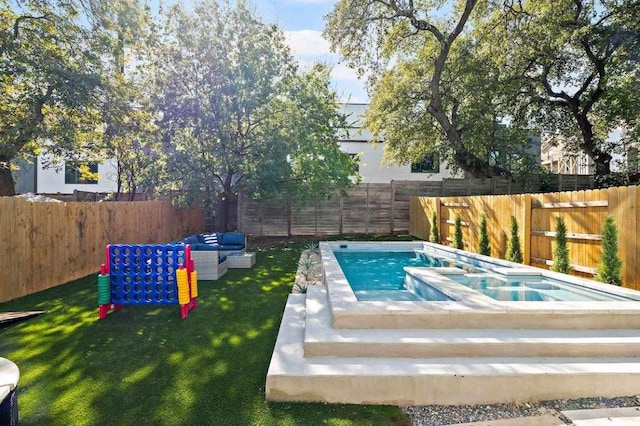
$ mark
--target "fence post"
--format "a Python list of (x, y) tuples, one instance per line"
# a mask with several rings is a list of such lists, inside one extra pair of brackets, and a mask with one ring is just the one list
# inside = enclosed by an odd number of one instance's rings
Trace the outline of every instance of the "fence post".
[(292, 230), (291, 232), (292, 224), (292, 213), (291, 198), (290, 194), (287, 194), (286, 197), (287, 218), (287, 234), (290, 238), (292, 235)]
[(366, 183), (366, 207), (365, 228), (365, 234), (369, 235), (369, 227), (370, 213), (369, 208), (370, 210), (369, 189), (369, 183)]
[(237, 196), (236, 208), (237, 212), (237, 229), (241, 232), (243, 232), (242, 209), (242, 189), (239, 189)]
[(395, 202), (395, 181), (391, 179), (390, 210), (390, 234), (394, 234), (394, 224)]
[[(439, 243), (443, 242), (442, 241), (442, 233), (443, 229), (441, 211), (442, 206), (441, 199), (440, 197), (436, 197), (435, 200), (435, 204), (436, 222), (439, 228), (440, 241), (437, 242)], [(427, 240), (429, 240), (429, 235), (427, 235)], [(429, 219), (431, 218), (427, 218), (427, 220)]]
[(531, 242), (532, 235), (531, 232), (531, 223), (532, 211), (531, 194), (524, 194), (523, 197), (523, 229), (524, 233), (523, 246), (523, 263), (530, 266)]
[(343, 234), (344, 214), (344, 197), (342, 191), (340, 191), (339, 194), (340, 197), (339, 202), (339, 210), (340, 208), (339, 217), (339, 235)]

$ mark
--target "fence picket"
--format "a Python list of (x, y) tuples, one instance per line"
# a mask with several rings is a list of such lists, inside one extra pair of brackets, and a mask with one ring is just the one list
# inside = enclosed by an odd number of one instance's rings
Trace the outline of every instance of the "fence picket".
[(168, 242), (192, 233), (204, 231), (204, 215), (202, 210), (176, 210), (169, 201), (112, 202), (47, 203), (31, 202), (15, 197), (0, 197), (0, 242), (3, 254), (0, 258), (0, 302), (6, 301), (49, 288), (87, 275), (98, 271), (103, 260), (104, 248), (108, 243), (157, 243)]

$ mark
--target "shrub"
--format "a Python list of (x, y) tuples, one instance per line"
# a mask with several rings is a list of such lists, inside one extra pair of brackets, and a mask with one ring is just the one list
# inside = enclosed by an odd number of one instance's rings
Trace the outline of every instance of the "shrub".
[(454, 228), (455, 226), (454, 235), (454, 247), (457, 249), (463, 249), (464, 243), (463, 244), (462, 224), (461, 220), (460, 215), (457, 214), (455, 218), (455, 223)]
[(617, 229), (612, 217), (607, 216), (603, 227), (602, 242), (602, 252), (595, 279), (602, 282), (611, 284), (622, 285), (621, 274), (622, 261), (618, 258), (618, 244)]
[(523, 258), (521, 250), (518, 232), (518, 223), (516, 218), (512, 214), (511, 218), (510, 231), (510, 237), (508, 241), (507, 246), (506, 260), (518, 263), (523, 263)]
[(569, 263), (569, 252), (567, 246), (567, 229), (563, 217), (557, 217), (556, 222), (556, 230), (555, 245), (552, 265), (551, 270), (567, 274), (571, 271), (571, 266)]
[(440, 243), (440, 238), (437, 220), (437, 216), (435, 212), (432, 214), (431, 227), (429, 241), (433, 243)]
[(480, 254), (490, 256), (491, 254), (491, 249), (490, 244), (487, 227), (487, 221), (486, 216), (483, 212), (480, 217), (480, 232), (478, 244), (478, 251)]

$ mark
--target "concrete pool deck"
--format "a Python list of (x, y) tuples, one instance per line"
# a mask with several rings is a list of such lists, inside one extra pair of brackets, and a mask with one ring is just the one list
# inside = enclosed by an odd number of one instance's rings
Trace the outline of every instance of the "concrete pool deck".
[[(597, 396), (610, 397), (640, 394), (640, 302), (604, 302), (579, 302), (581, 309), (576, 304), (559, 302), (551, 308), (543, 307), (537, 302), (506, 302), (488, 301), (486, 297), (464, 302), (358, 302), (340, 270), (334, 270), (329, 255), (322, 251), (326, 286), (310, 286), (305, 294), (289, 295), (266, 381), (266, 399), (274, 401), (306, 401), (367, 404), (421, 405), (437, 404), (452, 405), (526, 401)], [(504, 303), (538, 304), (538, 310), (528, 306), (509, 306)]]

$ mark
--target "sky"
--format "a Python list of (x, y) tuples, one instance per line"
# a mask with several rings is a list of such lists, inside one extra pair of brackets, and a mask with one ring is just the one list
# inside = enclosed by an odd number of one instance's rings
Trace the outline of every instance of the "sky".
[[(255, 7), (263, 22), (277, 24), (283, 31), (293, 54), (300, 64), (302, 69), (307, 69), (316, 62), (326, 63), (331, 67), (332, 84), (341, 102), (366, 103), (369, 99), (364, 86), (364, 82), (358, 79), (356, 73), (347, 67), (345, 63), (341, 63), (339, 55), (331, 53), (329, 43), (321, 37), (325, 24), (324, 18), (333, 8), (339, 0), (248, 0), (249, 4)], [(166, 0), (162, 3), (180, 3), (187, 7), (195, 3), (195, 0)], [(151, 0), (151, 4), (159, 2)]]
[(355, 72), (347, 67), (345, 63), (341, 63), (339, 55), (332, 53), (328, 42), (321, 37), (325, 24), (325, 16), (332, 11), (338, 0), (259, 0), (254, 3), (259, 14), (265, 22), (278, 24), (284, 32), (288, 43), (293, 53), (304, 69), (316, 62), (328, 63), (332, 68), (332, 80), (333, 86), (342, 102), (363, 103), (367, 102), (368, 98), (363, 81), (359, 80)]

